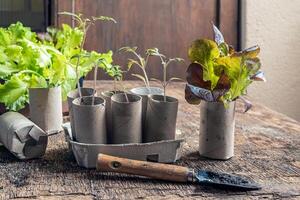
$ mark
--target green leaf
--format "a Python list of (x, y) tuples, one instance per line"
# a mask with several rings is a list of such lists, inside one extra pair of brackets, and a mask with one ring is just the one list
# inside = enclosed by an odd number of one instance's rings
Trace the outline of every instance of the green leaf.
[(11, 34), (9, 31), (3, 28), (0, 28), (0, 44), (4, 46), (6, 46), (12, 43)]
[(218, 47), (218, 46), (214, 41), (206, 39), (202, 39), (194, 41), (188, 51), (188, 55), (191, 62), (197, 62), (203, 65), (207, 65), (214, 59), (219, 57), (220, 53)]
[(71, 12), (67, 12), (66, 11), (62, 12), (59, 12), (58, 15), (64, 15), (73, 17), (78, 23), (82, 23), (83, 21), (81, 17), (83, 15), (81, 13), (77, 14)]
[(4, 103), (6, 107), (10, 109), (11, 110), (16, 111), (20, 109), (25, 106), (26, 100), (26, 98), (24, 98), (24, 95), (26, 95), (28, 86), (26, 82), (23, 81), (16, 76), (14, 76), (9, 80), (4, 83), (5, 84), (0, 85), (0, 102)]
[(114, 18), (106, 16), (100, 16), (96, 17), (92, 17), (92, 19), (95, 21), (99, 20), (104, 21), (111, 21), (115, 23), (117, 23), (117, 22)]
[(13, 73), (17, 72), (20, 70), (12, 63), (8, 62), (4, 64), (0, 64), (0, 79), (3, 79), (9, 76)]
[(245, 58), (256, 58), (258, 55), (260, 51), (260, 47), (257, 45), (256, 44), (255, 46), (248, 48), (240, 52), (235, 53), (235, 56), (241, 56)]
[(140, 66), (140, 62), (139, 64), (136, 60), (130, 59), (128, 59), (128, 62), (127, 67), (129, 71), (134, 64), (135, 64), (139, 66)]
[(222, 44), (218, 45), (218, 47), (220, 51), (220, 56), (227, 56), (229, 53), (229, 48), (227, 44), (225, 43), (220, 43)]

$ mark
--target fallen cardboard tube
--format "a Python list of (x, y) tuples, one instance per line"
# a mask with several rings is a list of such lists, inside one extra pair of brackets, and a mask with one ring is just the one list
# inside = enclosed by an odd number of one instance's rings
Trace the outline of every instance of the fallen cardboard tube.
[(143, 134), (146, 130), (145, 125), (146, 120), (146, 116), (148, 100), (148, 95), (163, 95), (163, 90), (161, 88), (155, 87), (137, 87), (130, 90), (130, 93), (141, 96), (142, 98), (142, 128)]
[(176, 131), (176, 124), (178, 108), (178, 100), (175, 98), (166, 95), (166, 102), (163, 95), (148, 95), (148, 101), (146, 119), (146, 129), (144, 133), (143, 142), (151, 142), (163, 140), (174, 140)]
[(29, 91), (30, 119), (43, 130), (50, 135), (51, 134), (57, 133), (62, 130), (63, 117), (62, 114), (62, 104), (61, 87), (45, 88), (30, 88)]
[(46, 150), (48, 138), (46, 133), (34, 123), (19, 113), (15, 112), (8, 112), (0, 115), (0, 140), (3, 145), (13, 154), (20, 159), (28, 159), (37, 158), (43, 156)]
[(121, 94), (115, 94), (111, 97), (112, 115), (112, 144), (138, 143), (142, 142), (142, 102), (141, 97), (137, 95), (131, 94), (119, 93)]
[[(68, 104), (69, 114), (70, 122), (73, 135), (74, 138), (72, 139), (76, 140), (76, 136), (74, 122), (73, 109), (72, 104), (73, 100), (79, 97), (79, 94), (78, 89), (77, 89), (70, 91), (67, 95), (67, 100)], [(96, 97), (97, 96), (97, 92), (92, 88), (80, 88), (83, 97), (84, 96), (92, 96), (94, 93)]]

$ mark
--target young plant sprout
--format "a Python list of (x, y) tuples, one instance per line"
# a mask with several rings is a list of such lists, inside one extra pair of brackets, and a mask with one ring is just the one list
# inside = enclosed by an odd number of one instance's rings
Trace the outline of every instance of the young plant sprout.
[[(104, 16), (95, 17), (93, 16), (90, 18), (84, 18), (81, 13), (77, 14), (69, 12), (61, 12), (57, 14), (63, 15), (67, 15), (72, 17), (77, 23), (77, 27), (83, 32), (83, 37), (80, 46), (79, 53), (73, 58), (77, 58), (76, 69), (76, 74), (77, 86), (80, 99), (82, 96), (80, 88), (79, 77), (80, 79), (78, 70), (80, 62), (80, 58), (84, 55), (82, 55), (83, 49), (85, 42), (88, 29), (89, 31), (90, 26), (95, 24), (96, 21), (111, 21), (115, 23), (117, 23), (116, 20), (110, 17)], [(97, 71), (96, 68), (95, 71)]]
[(148, 62), (149, 58), (151, 55), (149, 53), (151, 49), (147, 49), (145, 55), (146, 53), (146, 58), (144, 58), (139, 54), (136, 52), (138, 48), (136, 47), (123, 47), (118, 50), (121, 51), (132, 53), (137, 59), (136, 60), (132, 59), (128, 59), (128, 63), (127, 66), (129, 71), (133, 65), (135, 65), (139, 67), (142, 70), (143, 74), (143, 75), (137, 74), (133, 74), (131, 75), (140, 79), (144, 82), (146, 87), (148, 88), (150, 87), (149, 80), (148, 75), (147, 77), (146, 69)]
[(117, 90), (117, 83), (118, 81), (122, 81), (123, 77), (122, 75), (123, 71), (122, 71), (120, 66), (118, 65), (113, 65), (108, 71), (107, 69), (107, 74), (111, 77), (113, 78), (113, 90), (115, 94)]
[[(112, 95), (118, 93), (116, 92), (120, 90), (118, 89), (117, 88), (117, 83), (123, 81), (123, 72), (125, 71), (122, 71), (120, 66), (119, 65), (116, 65), (112, 66), (108, 71), (107, 69), (107, 74), (111, 77), (113, 78), (113, 88)], [(122, 90), (125, 96), (127, 103), (129, 102), (129, 101), (126, 91), (125, 87), (122, 84)]]
[(169, 65), (173, 62), (181, 62), (185, 60), (181, 58), (166, 58), (166, 56), (160, 53), (158, 49), (156, 48), (152, 48), (154, 49), (148, 49), (147, 52), (148, 50), (147, 54), (152, 56), (156, 56), (160, 58), (163, 69), (163, 81), (156, 79), (150, 79), (152, 80), (160, 82), (163, 88), (164, 92), (164, 100), (166, 103), (166, 88), (170, 82), (177, 80), (182, 80), (182, 79), (175, 77), (173, 77), (168, 80), (167, 79), (167, 69)]

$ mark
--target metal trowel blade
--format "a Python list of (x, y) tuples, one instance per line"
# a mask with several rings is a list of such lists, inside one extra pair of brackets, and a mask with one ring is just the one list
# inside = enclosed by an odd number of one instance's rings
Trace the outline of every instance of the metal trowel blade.
[(238, 176), (222, 173), (208, 171), (202, 170), (198, 170), (196, 173), (197, 182), (203, 185), (217, 186), (225, 189), (246, 190), (257, 190), (261, 189), (261, 186), (248, 179)]

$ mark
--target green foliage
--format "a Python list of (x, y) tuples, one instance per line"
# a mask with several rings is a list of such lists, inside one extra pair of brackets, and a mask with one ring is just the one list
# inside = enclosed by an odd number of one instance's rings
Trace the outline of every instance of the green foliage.
[[(257, 57), (260, 50), (258, 46), (255, 46), (240, 52), (235, 52), (234, 49), (225, 42), (222, 33), (213, 24), (213, 28), (215, 33), (215, 41), (207, 39), (201, 39), (194, 41), (189, 49), (188, 53), (190, 61), (195, 64), (190, 66), (188, 69), (187, 79), (188, 83), (201, 88), (207, 89), (213, 92), (220, 90), (224, 90), (226, 91), (219, 94), (222, 94), (217, 100), (224, 102), (225, 106), (230, 101), (232, 101), (245, 94), (247, 88), (253, 81), (261, 66), (260, 59)], [(197, 102), (195, 96), (186, 93), (187, 101), (190, 102)]]
[(119, 49), (119, 51), (128, 52), (126, 53), (131, 53), (137, 59), (128, 59), (127, 67), (129, 71), (132, 67), (132, 66), (136, 66), (140, 68), (142, 71), (142, 75), (138, 74), (132, 74), (132, 76), (136, 77), (143, 81), (144, 82), (146, 87), (150, 87), (149, 79), (147, 74), (146, 69), (148, 62), (149, 58), (151, 55), (151, 53), (152, 49), (147, 49), (145, 53), (146, 57), (147, 58), (142, 57), (141, 55), (137, 53), (137, 47), (123, 47)]
[[(113, 66), (109, 64), (112, 62), (112, 52), (108, 52), (106, 55), (102, 55), (95, 52), (87, 53), (83, 48), (86, 39), (87, 31), (89, 30), (90, 26), (95, 24), (95, 22), (100, 21), (109, 21), (117, 23), (113, 18), (105, 16), (86, 18), (80, 13), (78, 14), (67, 12), (62, 12), (58, 14), (70, 16), (77, 22), (77, 27), (71, 30), (71, 32), (74, 31), (74, 33), (69, 35), (68, 40), (69, 38), (69, 43), (66, 44), (67, 47), (71, 47), (71, 51), (67, 49), (68, 54), (67, 57), (71, 58), (76, 58), (75, 70), (76, 72), (76, 80), (79, 80), (79, 78), (90, 70), (94, 66), (96, 67), (95, 72), (96, 74), (98, 65), (95, 65), (95, 63), (99, 63), (101, 60), (101, 68), (110, 68)], [(77, 84), (79, 95), (81, 97), (81, 93), (79, 81)], [(66, 32), (70, 32), (70, 29), (66, 26)], [(96, 75), (94, 81), (96, 83)], [(74, 49), (74, 46), (79, 47)], [(61, 42), (64, 43), (64, 41)]]
[[(67, 25), (63, 25), (61, 29), (48, 29), (47, 37), (43, 40), (39, 40), (36, 34), (19, 22), (6, 28), (0, 28), (0, 77), (4, 82), (0, 87), (0, 102), (4, 103), (8, 109), (16, 111), (24, 107), (28, 100), (28, 89), (34, 87), (45, 88), (61, 86), (64, 100), (69, 91), (74, 89), (76, 85), (79, 76), (85, 76), (94, 66), (98, 60), (103, 61), (98, 65), (106, 71), (111, 68), (112, 58), (112, 51), (102, 54), (94, 51), (88, 52), (81, 48), (84, 35), (83, 31), (77, 27), (73, 28)], [(78, 63), (77, 57), (81, 58)]]
[(166, 101), (166, 89), (169, 83), (176, 80), (181, 80), (180, 78), (174, 77), (173, 77), (168, 80), (167, 79), (167, 70), (169, 65), (173, 62), (182, 62), (185, 60), (181, 58), (166, 58), (166, 56), (160, 53), (158, 48), (152, 48), (154, 49), (149, 49), (148, 48), (147, 53), (152, 56), (156, 56), (160, 58), (162, 66), (163, 72), (163, 81), (161, 81), (157, 79), (151, 79), (157, 81), (161, 83), (164, 90), (164, 101)]

